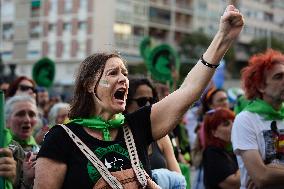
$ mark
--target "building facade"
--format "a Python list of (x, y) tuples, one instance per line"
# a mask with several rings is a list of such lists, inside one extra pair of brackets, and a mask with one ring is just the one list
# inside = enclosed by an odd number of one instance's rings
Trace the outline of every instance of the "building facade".
[[(223, 0), (103, 0), (1, 0), (1, 53), (4, 64), (15, 64), (17, 74), (31, 76), (32, 65), (44, 55), (56, 62), (56, 75), (55, 82), (61, 84), (71, 84), (79, 63), (87, 56), (95, 52), (106, 51), (118, 51), (124, 56), (129, 64), (135, 64), (144, 62), (139, 53), (139, 45), (144, 36), (151, 36), (156, 44), (163, 43), (169, 43), (177, 48), (183, 37), (195, 31), (202, 31), (211, 36), (217, 31), (219, 19), (229, 1)], [(282, 0), (238, 0), (237, 5), (246, 18), (246, 25), (239, 39), (239, 43), (246, 44), (257, 37), (267, 37), (269, 46), (269, 39), (273, 36), (280, 39), (284, 39), (284, 4)]]

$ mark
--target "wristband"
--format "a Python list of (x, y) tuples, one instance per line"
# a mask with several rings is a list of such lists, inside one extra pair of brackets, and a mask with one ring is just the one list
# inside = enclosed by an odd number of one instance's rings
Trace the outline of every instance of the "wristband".
[(215, 64), (208, 63), (208, 62), (204, 60), (203, 55), (202, 55), (200, 59), (202, 64), (210, 68), (212, 68), (216, 69), (220, 64), (215, 65)]

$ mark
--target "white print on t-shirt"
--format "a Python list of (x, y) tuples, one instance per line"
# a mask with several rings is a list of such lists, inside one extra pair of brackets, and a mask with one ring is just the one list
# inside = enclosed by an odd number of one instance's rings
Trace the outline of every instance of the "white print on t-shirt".
[(123, 159), (118, 158), (118, 160), (115, 156), (113, 162), (111, 159), (109, 163), (107, 160), (107, 158), (105, 158), (105, 166), (109, 169), (113, 168), (122, 170), (123, 164)]

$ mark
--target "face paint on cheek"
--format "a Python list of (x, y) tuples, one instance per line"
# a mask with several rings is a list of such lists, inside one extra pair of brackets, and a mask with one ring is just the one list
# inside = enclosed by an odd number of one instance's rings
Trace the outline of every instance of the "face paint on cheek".
[(102, 78), (99, 82), (99, 84), (100, 86), (109, 88), (110, 86), (107, 80), (102, 80)]

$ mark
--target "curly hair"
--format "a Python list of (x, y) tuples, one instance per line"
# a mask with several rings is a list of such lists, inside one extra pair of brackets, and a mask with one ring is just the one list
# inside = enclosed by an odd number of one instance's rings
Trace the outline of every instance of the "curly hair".
[(241, 74), (242, 86), (245, 92), (247, 99), (251, 100), (255, 98), (262, 98), (262, 94), (259, 90), (259, 88), (265, 84), (266, 79), (265, 74), (267, 71), (272, 69), (272, 68), (275, 64), (284, 63), (284, 54), (278, 51), (271, 49), (269, 49), (265, 52), (254, 55), (249, 59), (248, 66), (247, 66), (241, 70)]
[[(72, 119), (80, 117), (82, 118), (86, 118), (90, 117), (95, 109), (95, 103), (93, 99), (93, 94), (88, 91), (89, 87), (97, 81), (99, 81), (103, 73), (106, 63), (108, 59), (116, 57), (121, 59), (125, 63), (119, 54), (115, 53), (97, 53), (87, 57), (86, 59), (81, 62), (75, 81), (74, 93), (72, 101), (70, 107), (69, 118)], [(97, 87), (97, 82), (96, 85)]]

